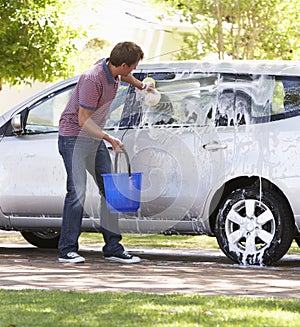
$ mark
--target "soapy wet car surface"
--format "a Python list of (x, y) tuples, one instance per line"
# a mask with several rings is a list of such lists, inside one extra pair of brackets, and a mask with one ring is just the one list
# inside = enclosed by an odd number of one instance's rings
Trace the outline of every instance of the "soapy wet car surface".
[(213, 250), (162, 249), (148, 248), (128, 248), (129, 252), (142, 258), (141, 262), (137, 264), (122, 264), (108, 261), (102, 258), (101, 247), (93, 246), (83, 246), (80, 252), (86, 259), (85, 264), (62, 264), (57, 261), (57, 251), (40, 249), (24, 244), (10, 242), (0, 246), (0, 288), (5, 289), (42, 289), (49, 290), (101, 292), (107, 291), (116, 292), (145, 292), (161, 294), (175, 293), (211, 295), (233, 295), (263, 297), (290, 298), (300, 298), (300, 255), (287, 255), (272, 267), (240, 266), (231, 262), (221, 251)]

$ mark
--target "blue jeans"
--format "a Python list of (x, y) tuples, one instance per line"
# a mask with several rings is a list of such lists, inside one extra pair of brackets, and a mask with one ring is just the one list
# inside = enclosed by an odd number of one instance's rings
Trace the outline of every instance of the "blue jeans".
[(111, 172), (111, 161), (109, 153), (104, 142), (102, 141), (89, 138), (72, 136), (63, 136), (59, 135), (58, 142), (59, 152), (62, 156), (67, 174), (67, 193), (65, 198), (60, 238), (58, 247), (59, 251), (59, 257), (64, 256), (69, 252), (78, 252), (78, 239), (80, 235), (86, 193), (87, 171), (92, 175), (98, 187), (101, 198), (101, 209), (100, 216), (101, 222), (100, 224), (105, 244), (102, 250), (104, 255), (108, 256), (125, 251), (120, 242), (122, 238), (119, 229), (117, 214), (111, 214), (106, 204), (104, 187), (102, 174)]

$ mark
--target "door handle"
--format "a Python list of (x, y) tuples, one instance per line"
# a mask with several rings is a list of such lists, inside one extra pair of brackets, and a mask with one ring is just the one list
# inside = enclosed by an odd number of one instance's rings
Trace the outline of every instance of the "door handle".
[(203, 147), (204, 149), (210, 151), (222, 150), (227, 148), (227, 144), (223, 144), (215, 142), (211, 143), (210, 143), (203, 145)]

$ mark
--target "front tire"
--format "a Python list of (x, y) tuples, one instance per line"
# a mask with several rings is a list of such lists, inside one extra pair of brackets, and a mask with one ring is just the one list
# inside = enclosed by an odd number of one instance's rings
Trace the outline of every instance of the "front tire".
[(50, 248), (55, 249), (59, 246), (58, 245), (60, 234), (59, 232), (26, 232), (22, 231), (21, 234), (24, 238), (26, 241), (35, 246), (41, 248)]
[(227, 257), (237, 263), (245, 265), (270, 265), (277, 261), (285, 255), (292, 243), (294, 228), (293, 220), (291, 212), (285, 200), (278, 194), (267, 189), (260, 190), (257, 186), (234, 190), (223, 202), (220, 207), (216, 221), (215, 232), (218, 243), (221, 249)]

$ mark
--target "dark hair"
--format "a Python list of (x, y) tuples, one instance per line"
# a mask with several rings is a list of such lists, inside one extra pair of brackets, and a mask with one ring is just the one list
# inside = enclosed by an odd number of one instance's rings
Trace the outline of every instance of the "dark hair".
[(132, 42), (120, 42), (112, 49), (109, 60), (111, 64), (117, 67), (122, 65), (124, 63), (128, 66), (130, 66), (138, 62), (138, 61), (143, 59), (144, 55), (143, 51), (142, 50), (139, 46)]

